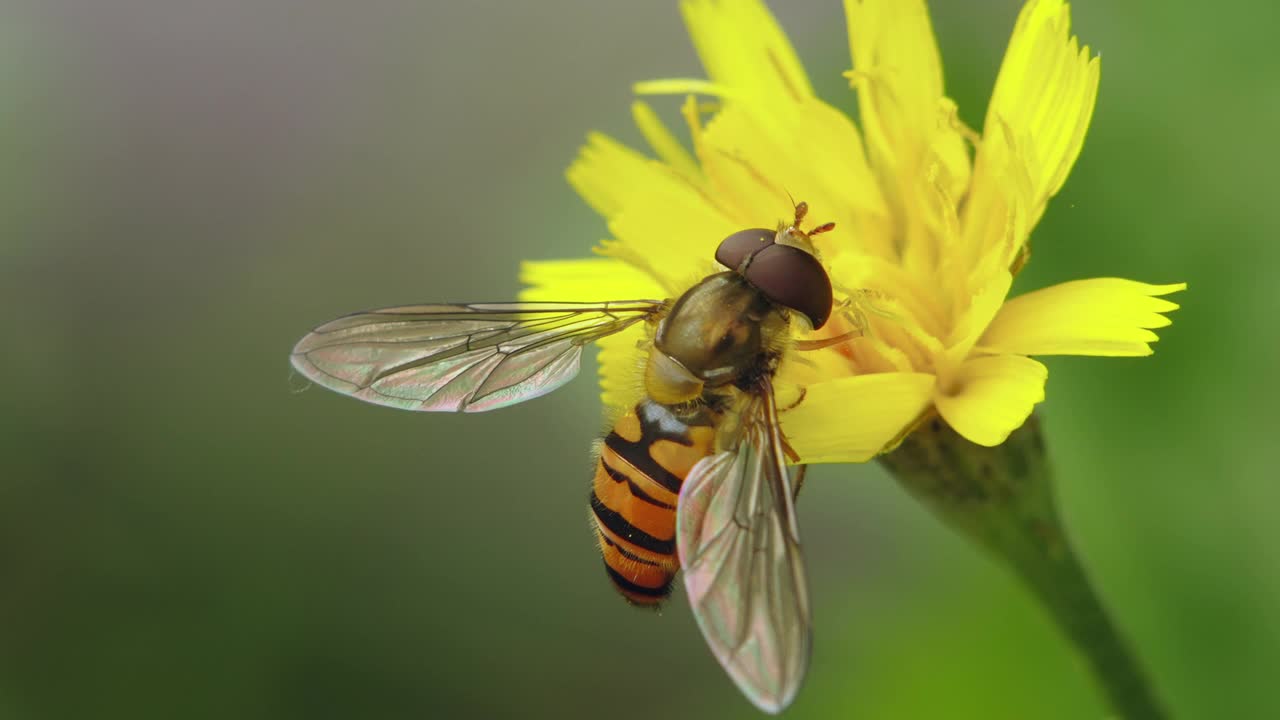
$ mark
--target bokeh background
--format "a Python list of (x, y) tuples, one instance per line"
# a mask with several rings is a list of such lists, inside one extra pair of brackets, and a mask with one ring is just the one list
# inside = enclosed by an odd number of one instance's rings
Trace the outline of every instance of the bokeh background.
[[(606, 229), (564, 183), (562, 172), (590, 128), (632, 141), (629, 83), (653, 77), (701, 75), (673, 3), (236, 0), (7, 0), (0, 8), (0, 448), (0, 718), (371, 719), (450, 717), (755, 718), (706, 651), (681, 597), (659, 615), (626, 608), (607, 584), (586, 525), (587, 447), (602, 423), (591, 375), (552, 397), (492, 415), (451, 417), (392, 412), (316, 390), (299, 393), (285, 356), (308, 327), (352, 309), (429, 300), (496, 300), (514, 296), (519, 259), (580, 256)], [(1191, 285), (1152, 359), (1053, 359), (1045, 416), (1065, 517), (1090, 570), (1179, 718), (1274, 717), (1280, 652), (1280, 543), (1276, 437), (1278, 183), (1275, 4), (1256, 2), (1081, 3), (1073, 8), (1077, 32), (1104, 56), (1100, 101), (1081, 160), (1035, 235), (1036, 256), (1014, 291), (1076, 278), (1111, 275)], [(1082, 666), (1013, 578), (917, 508), (878, 466), (818, 467), (800, 500), (818, 626), (812, 672), (790, 718), (1097, 718), (1104, 711)], [(978, 126), (1019, 2), (936, 2), (933, 9), (951, 93)], [(838, 73), (850, 66), (838, 2), (774, 3), (823, 97), (848, 110), (855, 104)]]

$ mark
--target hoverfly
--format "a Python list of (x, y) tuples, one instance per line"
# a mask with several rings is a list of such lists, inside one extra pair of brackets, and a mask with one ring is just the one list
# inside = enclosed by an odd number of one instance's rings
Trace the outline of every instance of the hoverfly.
[(727, 270), (707, 276), (674, 300), (632, 300), (591, 303), (507, 303), (403, 306), (352, 314), (321, 325), (297, 343), (291, 357), (293, 368), (317, 384), (367, 402), (417, 411), (478, 412), (501, 408), (549, 393), (576, 376), (585, 345), (643, 322), (651, 339), (644, 374), (645, 398), (618, 419), (600, 444), (590, 498), (591, 517), (608, 576), (622, 596), (636, 605), (655, 605), (668, 595), (674, 575), (681, 569), (694, 616), (713, 654), (746, 696), (763, 711), (778, 712), (794, 699), (810, 662), (811, 614), (787, 460), (789, 449), (780, 430), (772, 380), (795, 327), (821, 329), (833, 310), (831, 280), (813, 251), (809, 236), (833, 229), (832, 222), (802, 232), (807, 205), (798, 203), (791, 224), (739, 231), (722, 240), (714, 256)]

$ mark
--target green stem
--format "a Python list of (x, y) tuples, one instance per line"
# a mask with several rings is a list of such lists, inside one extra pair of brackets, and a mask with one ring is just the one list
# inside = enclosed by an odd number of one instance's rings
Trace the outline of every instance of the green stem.
[(1054, 503), (1051, 472), (1037, 418), (1033, 416), (1002, 445), (992, 448), (978, 446), (962, 438), (938, 418), (931, 419), (912, 432), (897, 449), (880, 459), (902, 485), (944, 522), (1005, 560), (1036, 596), (1087, 661), (1115, 713), (1129, 720), (1159, 720), (1166, 717), (1139, 663), (1106, 612), (1070, 544)]

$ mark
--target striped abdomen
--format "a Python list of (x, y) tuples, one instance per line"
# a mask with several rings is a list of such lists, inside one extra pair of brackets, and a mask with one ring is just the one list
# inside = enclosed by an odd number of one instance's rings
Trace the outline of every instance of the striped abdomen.
[(591, 496), (591, 506), (597, 537), (608, 575), (620, 593), (633, 604), (656, 605), (669, 594), (671, 581), (679, 567), (675, 544), (676, 506), (681, 484), (695, 463), (713, 453), (716, 433), (712, 418), (704, 411), (692, 416), (679, 416), (670, 408), (647, 399), (622, 416), (601, 444)]

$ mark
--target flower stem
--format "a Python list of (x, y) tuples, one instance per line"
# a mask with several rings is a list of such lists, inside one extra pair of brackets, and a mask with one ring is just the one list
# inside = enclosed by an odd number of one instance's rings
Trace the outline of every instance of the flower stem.
[(1027, 585), (1087, 661), (1103, 692), (1117, 716), (1131, 720), (1161, 719), (1166, 717), (1141, 667), (1101, 603), (1068, 540), (1054, 503), (1051, 467), (1046, 454), (1038, 419), (1033, 416), (1001, 446), (990, 448), (968, 442), (937, 417), (928, 420), (908, 436), (898, 448), (880, 459), (901, 484), (945, 523), (1002, 558)]

